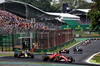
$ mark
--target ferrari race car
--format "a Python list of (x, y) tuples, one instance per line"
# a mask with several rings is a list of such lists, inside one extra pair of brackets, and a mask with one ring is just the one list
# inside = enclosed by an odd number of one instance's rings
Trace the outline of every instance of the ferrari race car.
[(78, 47), (74, 47), (73, 50), (74, 54), (82, 54), (83, 50), (82, 48)]
[(69, 54), (69, 50), (67, 49), (63, 49), (58, 52), (60, 53), (65, 53)]
[(22, 57), (26, 58), (24, 57), (29, 58), (34, 58), (34, 55), (31, 53), (21, 50), (18, 51), (14, 53), (14, 57), (18, 57), (18, 58)]
[(54, 61), (63, 61), (71, 63), (76, 61), (72, 58), (74, 57), (68, 56), (70, 57), (66, 57), (60, 54), (56, 53), (52, 54), (46, 54), (42, 56), (43, 61), (49, 61), (47, 60)]

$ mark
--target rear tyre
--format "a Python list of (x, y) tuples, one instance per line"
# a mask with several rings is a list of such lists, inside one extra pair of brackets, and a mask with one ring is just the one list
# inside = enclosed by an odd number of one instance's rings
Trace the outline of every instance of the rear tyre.
[(81, 52), (84, 50), (80, 49), (78, 50)]
[(61, 54), (61, 51), (58, 52)]
[(66, 50), (66, 53), (69, 54), (69, 50)]
[(17, 55), (15, 52), (14, 57), (18, 57), (18, 53)]
[(32, 53), (31, 58), (34, 58), (34, 55)]
[(44, 61), (48, 61), (49, 57), (47, 56), (42, 56), (42, 60)]
[(71, 60), (67, 62), (72, 63), (74, 61), (73, 57), (69, 56), (71, 57), (66, 58), (69, 60)]
[(23, 52), (22, 54), (21, 52), (18, 56), (19, 59), (21, 56), (24, 56)]

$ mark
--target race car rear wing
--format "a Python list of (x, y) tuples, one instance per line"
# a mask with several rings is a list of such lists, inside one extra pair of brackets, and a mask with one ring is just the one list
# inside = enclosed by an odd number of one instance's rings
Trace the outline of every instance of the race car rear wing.
[(55, 53), (53, 53), (45, 53), (45, 55), (51, 55)]

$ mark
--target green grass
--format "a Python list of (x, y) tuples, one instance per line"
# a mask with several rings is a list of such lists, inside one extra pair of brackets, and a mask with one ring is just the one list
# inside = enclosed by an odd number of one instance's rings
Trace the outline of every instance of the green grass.
[(0, 56), (13, 56), (15, 54), (0, 54)]
[(62, 49), (63, 49), (67, 48), (65, 49), (69, 48), (79, 42), (80, 41), (74, 41), (74, 42), (67, 44), (69, 45), (64, 45), (63, 48), (62, 46), (60, 50), (59, 46), (56, 50), (50, 52), (57, 52)]
[[(54, 52), (52, 53), (57, 52), (62, 49), (66, 48), (66, 49), (74, 45), (80, 41), (74, 41), (71, 43), (70, 41), (70, 43), (66, 45), (66, 43), (63, 47), (59, 48), (59, 47), (55, 50), (50, 52), (52, 52)], [(0, 54), (0, 56), (13, 56), (15, 54)], [(46, 53), (42, 51), (41, 50), (40, 54)], [(51, 51), (47, 51), (49, 52)]]
[(91, 32), (91, 35), (85, 33), (88, 31), (73, 31), (74, 35), (78, 34), (82, 36), (100, 36), (98, 33), (99, 32)]
[(95, 56), (91, 59), (98, 63), (100, 63), (100, 54), (99, 54)]
[[(57, 49), (52, 51), (47, 50), (47, 52), (53, 53), (58, 52), (59, 52), (59, 50), (63, 49), (67, 49), (79, 42), (80, 41), (74, 41), (71, 43), (70, 41), (70, 43), (66, 45), (66, 44), (62, 47), (57, 47)], [(46, 53), (42, 51), (41, 50), (40, 54)], [(33, 51), (33, 53), (34, 53), (34, 52)]]

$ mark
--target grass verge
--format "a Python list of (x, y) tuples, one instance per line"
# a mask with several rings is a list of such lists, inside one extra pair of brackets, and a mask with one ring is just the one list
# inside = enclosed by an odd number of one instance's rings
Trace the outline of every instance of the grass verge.
[(99, 54), (95, 56), (90, 60), (90, 62), (95, 63), (99, 63), (100, 65), (100, 54)]
[(0, 56), (13, 56), (15, 54), (0, 54)]
[(64, 46), (60, 48), (59, 47), (55, 50), (50, 52), (57, 52), (62, 49), (66, 49), (65, 48), (67, 49), (79, 42), (80, 41), (73, 41), (73, 42), (68, 44), (68, 45), (65, 44)]
[(91, 34), (86, 34), (87, 31), (80, 31), (82, 32), (78, 31), (73, 31), (74, 35), (78, 34), (82, 36), (100, 36), (98, 33), (99, 32), (91, 32)]
[[(66, 45), (66, 43), (63, 47), (59, 48), (59, 47), (55, 50), (50, 52), (56, 53), (54, 52), (59, 52), (59, 50), (67, 48), (65, 49), (67, 49), (79, 42), (80, 41), (74, 41), (71, 43), (70, 41), (70, 43)], [(0, 56), (13, 56), (15, 54), (0, 54)], [(40, 54), (46, 53), (42, 51), (41, 50)], [(51, 51), (46, 51), (49, 52)], [(34, 51), (33, 53), (35, 54)], [(36, 52), (36, 54), (37, 54), (37, 53)]]

